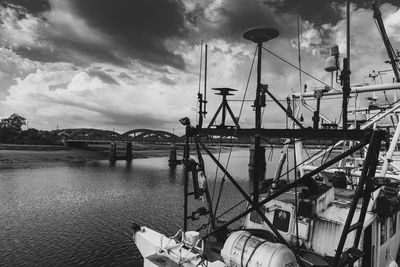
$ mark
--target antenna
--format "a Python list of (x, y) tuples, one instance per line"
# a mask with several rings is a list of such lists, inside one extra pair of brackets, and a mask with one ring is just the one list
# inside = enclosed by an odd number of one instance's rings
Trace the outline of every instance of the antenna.
[(205, 58), (204, 75), (204, 100), (203, 102), (204, 106), (204, 110), (203, 112), (204, 118), (207, 113), (206, 109), (207, 105), (207, 68), (208, 50), (208, 46), (206, 43), (205, 48)]
[(228, 88), (212, 88), (212, 90), (219, 91), (215, 94), (217, 95), (221, 95), (222, 97), (222, 101), (220, 105), (212, 119), (209, 124), (207, 128), (211, 128), (213, 125), (219, 113), (222, 112), (222, 119), (221, 124), (216, 126), (216, 128), (223, 129), (232, 128), (235, 126), (228, 126), (225, 124), (226, 120), (226, 112), (228, 111), (229, 114), (234, 123), (238, 130), (240, 127), (237, 120), (232, 111), (229, 105), (226, 97), (234, 94), (231, 92), (237, 91), (236, 89)]
[(203, 123), (203, 119), (207, 113), (206, 108), (206, 102), (207, 104), (206, 97), (207, 77), (207, 52), (208, 46), (206, 43), (205, 48), (205, 64), (204, 69), (205, 67), (204, 74), (204, 100), (203, 98), (203, 94), (201, 94), (201, 78), (202, 64), (203, 54), (202, 56), (203, 50), (203, 41), (201, 44), (201, 50), (200, 69), (199, 79), (198, 98), (199, 107), (198, 114), (199, 118), (197, 128), (201, 128)]
[[(199, 105), (198, 114), (199, 118), (198, 119), (198, 127), (201, 128), (203, 123), (203, 118), (202, 114), (203, 114), (202, 108), (203, 106), (202, 101), (203, 103), (202, 97), (203, 97), (200, 90), (201, 90), (201, 79), (202, 67), (202, 63), (203, 55), (202, 57), (203, 49), (203, 41), (201, 41), (201, 46), (200, 63), (199, 79), (198, 94), (198, 101)], [(197, 115), (196, 113), (196, 117), (197, 119)]]

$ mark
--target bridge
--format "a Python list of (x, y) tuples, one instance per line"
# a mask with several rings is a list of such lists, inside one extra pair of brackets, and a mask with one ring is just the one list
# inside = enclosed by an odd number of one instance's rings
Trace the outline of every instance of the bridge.
[(98, 144), (115, 142), (120, 143), (134, 142), (137, 143), (164, 144), (175, 142), (179, 142), (184, 140), (184, 136), (180, 137), (172, 133), (165, 131), (161, 130), (143, 129), (133, 129), (121, 134), (114, 131), (98, 129), (88, 128), (79, 128), (77, 129), (68, 129), (58, 130), (57, 132), (62, 142), (67, 145), (90, 144)]
[[(132, 143), (153, 144), (169, 144), (178, 142), (183, 144), (184, 138), (163, 130), (139, 129), (133, 129), (121, 134), (114, 131), (89, 128), (79, 128), (77, 129), (67, 129), (57, 130), (56, 132), (60, 138), (60, 141), (66, 145), (71, 147), (82, 148), (86, 148), (88, 145), (101, 144), (110, 146), (109, 158), (110, 162), (114, 162), (117, 160), (132, 160), (133, 156), (132, 151)], [(174, 165), (179, 164), (181, 160), (177, 160), (176, 152), (177, 148), (175, 145), (169, 148), (170, 154), (169, 164)], [(124, 155), (118, 155), (117, 143), (122, 143), (126, 145), (126, 150)]]

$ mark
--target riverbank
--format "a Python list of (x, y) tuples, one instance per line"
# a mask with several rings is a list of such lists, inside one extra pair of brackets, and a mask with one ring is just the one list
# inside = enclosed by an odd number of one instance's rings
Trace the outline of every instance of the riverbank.
[[(39, 167), (63, 164), (102, 160), (107, 160), (109, 156), (109, 147), (106, 145), (93, 145), (83, 149), (70, 148), (63, 146), (41, 145), (26, 145), (0, 144), (0, 168), (21, 168), (35, 166)], [(146, 158), (165, 157), (169, 156), (170, 145), (134, 144), (132, 149), (133, 159)], [(124, 155), (126, 152), (124, 146), (119, 146), (117, 153), (119, 155)], [(177, 153), (178, 159), (182, 157), (183, 151), (183, 147), (178, 147)], [(218, 147), (212, 147), (210, 151), (218, 151)], [(228, 148), (224, 147), (222, 151), (227, 152)]]
[[(28, 167), (33, 165), (40, 166), (45, 166), (65, 163), (84, 162), (98, 160), (107, 160), (109, 155), (108, 146), (93, 146), (83, 149), (70, 148), (62, 146), (40, 145), (24, 145), (4, 144), (0, 144), (0, 168), (13, 168)], [(133, 158), (165, 157), (169, 156), (169, 145), (135, 145), (133, 148)], [(118, 150), (118, 154), (122, 155), (126, 152), (122, 148)]]

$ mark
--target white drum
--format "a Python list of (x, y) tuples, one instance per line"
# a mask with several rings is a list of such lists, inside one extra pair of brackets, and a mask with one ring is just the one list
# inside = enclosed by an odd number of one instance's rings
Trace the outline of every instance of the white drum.
[(221, 254), (226, 265), (233, 267), (239, 266), (258, 267), (297, 267), (298, 265), (294, 254), (286, 245), (279, 243), (273, 243), (261, 238), (253, 236), (248, 231), (236, 231), (231, 233), (224, 244)]

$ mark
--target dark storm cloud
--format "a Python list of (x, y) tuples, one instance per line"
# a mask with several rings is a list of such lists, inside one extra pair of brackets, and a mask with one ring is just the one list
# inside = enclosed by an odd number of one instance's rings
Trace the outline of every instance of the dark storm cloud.
[[(94, 42), (89, 37), (87, 41), (81, 36), (77, 36), (62, 24), (54, 24), (52, 19), (48, 17), (52, 10), (61, 5), (43, 0), (6, 0), (1, 5), (18, 11), (18, 20), (26, 19), (28, 13), (39, 19), (41, 25), (36, 28), (35, 36), (43, 43), (47, 43), (52, 47), (40, 45), (21, 45), (13, 43), (14, 48), (17, 53), (33, 60), (44, 62), (54, 62), (63, 61), (72, 62), (78, 65), (87, 65), (94, 62), (107, 62), (123, 66), (127, 66), (133, 61), (137, 60), (156, 65), (168, 65), (182, 70), (185, 66), (183, 58), (176, 50), (175, 44), (187, 36), (184, 5), (178, 0), (70, 0), (65, 3), (73, 8), (65, 10), (82, 19), (94, 30), (104, 35), (105, 42)], [(2, 22), (0, 17), (0, 26)]]
[[(340, 6), (344, 6), (346, 2), (345, 0), (327, 0), (293, 0), (271, 1), (266, 1), (262, 2), (266, 5), (272, 7), (279, 13), (290, 13), (294, 14), (299, 13), (302, 19), (309, 21), (316, 24), (318, 26), (322, 24), (329, 23), (335, 24), (341, 19), (343, 19), (343, 15), (338, 7)], [(351, 3), (356, 5), (356, 8), (363, 8), (370, 9), (372, 1), (358, 0), (352, 0)], [(387, 0), (383, 1), (379, 1), (380, 4), (389, 3), (399, 7), (400, 1), (396, 0)]]
[(117, 76), (120, 78), (125, 80), (129, 80), (132, 81), (133, 80), (129, 75), (124, 72), (122, 72)]
[(97, 77), (98, 78), (105, 83), (112, 84), (119, 84), (112, 76), (101, 70), (94, 69), (93, 68), (91, 69), (87, 72), (89, 76), (93, 77)]
[(25, 8), (28, 12), (34, 14), (41, 13), (41, 12), (49, 10), (50, 6), (49, 1), (47, 0), (2, 0), (0, 3), (3, 6), (14, 6), (12, 5), (19, 6)]
[(115, 0), (111, 1), (107, 0), (72, 0), (75, 10), (90, 26), (107, 34), (115, 41), (116, 47), (120, 49), (126, 54), (131, 56), (151, 63), (163, 65), (170, 65), (177, 68), (184, 68), (184, 62), (182, 57), (167, 47), (166, 41), (170, 39), (174, 39), (184, 38), (186, 33), (184, 13), (185, 11), (181, 2), (172, 0)]
[(161, 82), (167, 85), (173, 86), (177, 85), (177, 82), (172, 80), (169, 78), (165, 76), (162, 76), (160, 79)]
[(222, 5), (212, 10), (213, 15), (206, 17), (205, 8), (198, 5), (191, 11), (186, 14), (188, 21), (199, 27), (201, 35), (211, 38), (217, 37), (232, 40), (243, 40), (242, 35), (245, 30), (258, 26), (274, 27), (278, 26), (271, 9), (255, 0), (234, 0), (236, 1), (226, 0)]

